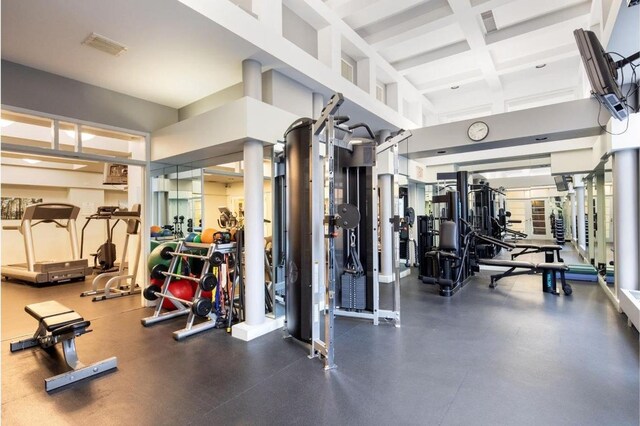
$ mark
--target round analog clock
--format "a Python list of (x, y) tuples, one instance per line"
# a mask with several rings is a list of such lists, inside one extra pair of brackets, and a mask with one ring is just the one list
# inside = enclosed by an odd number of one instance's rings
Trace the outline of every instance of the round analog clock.
[(487, 124), (481, 121), (478, 121), (471, 124), (468, 129), (468, 137), (473, 141), (480, 141), (486, 138), (489, 132), (489, 128)]

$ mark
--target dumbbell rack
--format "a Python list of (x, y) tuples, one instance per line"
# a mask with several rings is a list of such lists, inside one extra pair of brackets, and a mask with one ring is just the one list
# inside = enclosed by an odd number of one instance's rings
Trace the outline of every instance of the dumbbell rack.
[[(199, 282), (212, 268), (212, 259), (218, 254), (222, 254), (225, 260), (236, 251), (236, 243), (210, 244), (188, 242), (180, 241), (176, 247), (175, 251), (170, 253), (172, 258), (167, 272), (161, 272), (166, 277), (162, 289), (158, 296), (158, 301), (153, 315), (141, 320), (142, 325), (146, 327), (164, 321), (181, 316), (187, 315), (186, 326), (182, 329), (173, 332), (174, 339), (178, 341), (190, 336), (217, 327), (217, 317), (216, 312), (212, 310), (204, 317), (204, 321), (194, 325), (197, 315), (192, 308), (194, 302), (200, 299), (203, 290), (199, 284), (190, 304), (184, 303), (176, 299), (169, 291), (169, 284), (172, 278), (179, 278)], [(204, 260), (204, 264), (199, 278), (179, 274), (178, 268), (180, 263), (178, 260), (183, 257), (189, 257)], [(218, 285), (226, 285), (226, 261), (216, 265), (219, 269), (218, 277), (223, 277), (218, 280)], [(165, 298), (170, 300), (177, 310), (162, 312), (162, 305)], [(206, 255), (194, 254), (206, 250)]]

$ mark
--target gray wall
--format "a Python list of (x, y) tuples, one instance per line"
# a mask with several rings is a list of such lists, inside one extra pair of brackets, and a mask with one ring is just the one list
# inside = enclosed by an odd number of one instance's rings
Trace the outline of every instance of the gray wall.
[(309, 24), (284, 5), (283, 7), (282, 23), (283, 27), (283, 37), (290, 41), (312, 56), (317, 58), (318, 52), (318, 48), (317, 31)]
[(179, 114), (176, 109), (147, 101), (36, 69), (3, 60), (2, 65), (1, 100), (4, 105), (19, 107), (41, 112), (139, 131), (150, 132), (176, 122)]
[(269, 70), (263, 74), (263, 102), (270, 104), (281, 109), (292, 113), (301, 117), (312, 117), (312, 91), (305, 86), (274, 70)]
[(199, 100), (181, 108), (178, 111), (179, 120), (182, 121), (186, 119), (202, 113), (219, 107), (229, 102), (239, 99), (243, 97), (243, 83), (241, 82)]

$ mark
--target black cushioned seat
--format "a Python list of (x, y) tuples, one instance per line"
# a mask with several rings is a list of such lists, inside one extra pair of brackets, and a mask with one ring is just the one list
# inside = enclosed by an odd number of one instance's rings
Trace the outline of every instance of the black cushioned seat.
[(47, 301), (45, 302), (32, 304), (25, 306), (25, 311), (33, 317), (39, 321), (40, 321), (46, 318), (63, 314), (75, 312), (73, 310), (63, 305), (56, 301)]

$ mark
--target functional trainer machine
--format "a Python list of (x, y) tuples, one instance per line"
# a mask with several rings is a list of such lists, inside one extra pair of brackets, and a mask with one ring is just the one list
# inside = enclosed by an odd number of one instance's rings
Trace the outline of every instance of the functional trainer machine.
[[(81, 259), (78, 243), (76, 225), (76, 221), (81, 208), (70, 204), (52, 203), (43, 203), (26, 206), (20, 225), (16, 226), (4, 225), (2, 229), (19, 231), (23, 236), (26, 255), (26, 264), (4, 265), (1, 273), (6, 279), (12, 278), (37, 284), (48, 283), (59, 283), (83, 279), (92, 272), (86, 259)], [(60, 228), (64, 228), (69, 234), (72, 255), (72, 259), (63, 261), (36, 261), (35, 256), (32, 228), (43, 223), (52, 223)]]
[[(123, 247), (122, 257), (117, 271), (113, 272), (104, 272), (95, 277), (92, 283), (92, 290), (81, 293), (81, 297), (90, 296), (96, 296), (92, 299), (94, 302), (141, 293), (140, 287), (136, 282), (138, 268), (141, 251), (140, 220), (141, 208), (140, 204), (134, 204), (131, 211), (123, 210), (110, 211), (109, 217), (117, 219), (116, 225), (118, 221), (125, 221), (127, 225), (126, 231), (126, 235)], [(127, 257), (127, 252), (130, 236), (137, 236), (137, 240), (135, 258), (132, 268), (125, 268)], [(115, 224), (110, 229), (107, 223), (107, 229), (113, 231)], [(115, 254), (115, 247), (112, 252)], [(117, 285), (122, 282), (125, 284)], [(109, 241), (105, 244), (110, 243), (110, 236)]]
[[(393, 223), (381, 225), (393, 227), (395, 235), (396, 274), (392, 310), (380, 309), (379, 302), (377, 243), (377, 174), (375, 170), (376, 155), (389, 150), (393, 153), (396, 174), (398, 167), (398, 144), (412, 135), (405, 130), (377, 146), (372, 142), (373, 134), (366, 124), (347, 125), (348, 117), (335, 115), (345, 98), (339, 93), (331, 97), (318, 119), (299, 119), (285, 131), (285, 151), (277, 161), (274, 185), (274, 203), (283, 206), (280, 214), (274, 215), (273, 252), (281, 257), (275, 264), (273, 275), (277, 283), (282, 276), (286, 289), (286, 330), (290, 336), (310, 345), (310, 357), (322, 356), (325, 369), (334, 369), (334, 320), (336, 315), (370, 319), (376, 325), (382, 317), (389, 320), (398, 327), (400, 323), (400, 298), (398, 249), (400, 218), (395, 213)], [(351, 143), (352, 132), (358, 128), (366, 128), (371, 140)]]
[(39, 303), (27, 305), (24, 310), (37, 320), (39, 324), (37, 330), (32, 338), (10, 343), (10, 349), (11, 353), (38, 346), (46, 350), (62, 342), (64, 358), (67, 365), (71, 370), (45, 380), (45, 390), (50, 391), (113, 369), (117, 368), (117, 357), (112, 357), (86, 366), (79, 361), (76, 349), (75, 338), (93, 330), (89, 330), (90, 323), (73, 310), (68, 308), (56, 301), (48, 301)]

